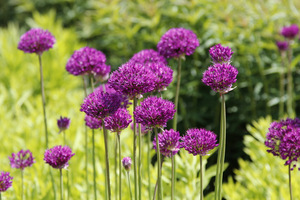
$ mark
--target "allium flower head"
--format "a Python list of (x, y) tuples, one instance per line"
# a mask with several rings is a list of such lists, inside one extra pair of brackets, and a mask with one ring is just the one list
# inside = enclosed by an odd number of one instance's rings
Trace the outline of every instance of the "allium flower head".
[(231, 50), (232, 49), (228, 47), (224, 47), (220, 44), (218, 44), (210, 48), (209, 53), (213, 61), (213, 63), (230, 63), (230, 59), (231, 59), (233, 53), (235, 53)]
[[(106, 68), (107, 66), (105, 65), (106, 59), (105, 55), (102, 52), (90, 47), (84, 47), (80, 49), (75, 51), (69, 59), (66, 65), (66, 70), (71, 74), (76, 75), (74, 76), (82, 75), (90, 73), (93, 73), (94, 68), (98, 74), (104, 74), (108, 71)], [(109, 69), (110, 71), (110, 66)]]
[(136, 120), (137, 123), (140, 123), (148, 128), (161, 127), (165, 127), (167, 123), (168, 120), (172, 119), (176, 111), (173, 102), (157, 97), (153, 96), (152, 96), (150, 96), (143, 100), (140, 104), (140, 106), (137, 106), (135, 111), (134, 112), (134, 116)]
[(99, 119), (103, 119), (108, 116), (114, 114), (117, 110), (118, 108), (123, 106), (122, 104), (124, 99), (123, 96), (117, 93), (112, 93), (102, 92), (98, 90), (97, 90), (87, 96), (84, 100), (84, 102), (81, 106), (81, 107), (80, 111), (84, 112), (88, 115), (95, 118)]
[(39, 55), (41, 55), (43, 52), (48, 50), (53, 47), (53, 46), (56, 41), (54, 37), (48, 30), (44, 30), (39, 28), (33, 28), (25, 33), (21, 36), (20, 41), (18, 45), (18, 49), (23, 51), (26, 53), (35, 53)]
[[(141, 135), (143, 135), (147, 134), (149, 130), (148, 131), (147, 127), (139, 123), (136, 123), (136, 129), (137, 131), (140, 124), (141, 128)], [(130, 123), (132, 124), (130, 126), (133, 131), (134, 129), (134, 123)], [(138, 130), (137, 133), (138, 135)]]
[(102, 82), (107, 81), (109, 77), (109, 73), (111, 72), (111, 66), (107, 65), (103, 63), (103, 64), (96, 65), (93, 69), (92, 73), (94, 74), (96, 80)]
[(234, 67), (229, 64), (223, 63), (225, 64), (218, 64), (218, 63), (214, 65), (209, 67), (203, 74), (202, 82), (206, 85), (211, 87), (214, 91), (219, 93), (222, 94), (228, 93), (230, 91), (234, 89), (233, 87), (232, 89), (232, 84), (236, 82), (236, 78), (238, 73), (238, 70)]
[(54, 168), (59, 169), (65, 169), (69, 166), (68, 161), (76, 154), (72, 153), (72, 152), (71, 148), (67, 146), (63, 146), (63, 148), (60, 144), (59, 146), (54, 146), (53, 148), (49, 149), (46, 150), (44, 156), (44, 161), (48, 164)]
[(123, 64), (118, 70), (113, 72), (111, 75), (109, 81), (108, 79), (108, 84), (110, 84), (112, 88), (121, 93), (128, 96), (129, 99), (133, 99), (135, 97), (139, 97), (145, 93), (149, 92), (154, 90), (155, 84), (155, 74), (148, 68), (141, 64), (133, 63), (130, 62)]
[(285, 37), (285, 38), (292, 39), (296, 37), (299, 31), (299, 29), (298, 25), (294, 24), (290, 25), (292, 26), (287, 26), (282, 28), (281, 31), (281, 35)]
[(5, 191), (12, 186), (12, 181), (13, 177), (11, 177), (9, 172), (7, 172), (1, 171), (0, 174), (0, 193)]
[(98, 129), (102, 128), (102, 120), (97, 118), (96, 118), (86, 115), (85, 118), (85, 122), (86, 126), (87, 126), (91, 129)]
[(130, 157), (124, 157), (122, 160), (123, 167), (124, 167), (126, 171), (129, 171), (131, 167), (132, 161)]
[(182, 137), (182, 147), (187, 151), (195, 156), (198, 155), (204, 156), (208, 154), (208, 152), (218, 146), (216, 138), (217, 136), (213, 132), (202, 128), (198, 129), (194, 128), (192, 129), (187, 130), (186, 135)]
[(134, 55), (129, 61), (129, 62), (136, 63), (144, 64), (151, 63), (161, 63), (165, 65), (167, 65), (167, 63), (166, 59), (162, 56), (156, 51), (152, 49), (145, 49), (147, 50), (143, 50), (135, 54)]
[[(179, 132), (172, 129), (168, 130), (166, 130), (158, 135), (158, 138), (160, 150), (161, 154), (167, 157), (171, 157), (175, 155), (180, 149), (181, 148), (180, 141), (181, 137)], [(154, 137), (153, 146), (154, 149), (157, 150), (156, 141), (156, 137)]]
[(59, 129), (59, 133), (63, 131), (64, 131), (69, 128), (70, 124), (70, 118), (66, 117), (64, 117), (60, 116), (60, 117), (57, 121), (57, 125)]
[(119, 133), (124, 129), (128, 127), (128, 125), (132, 122), (131, 115), (130, 115), (128, 110), (124, 108), (119, 108), (114, 114), (105, 118), (104, 121), (105, 128), (113, 132), (115, 132)]
[(160, 91), (158, 92), (165, 90), (168, 85), (172, 82), (173, 78), (173, 70), (169, 67), (165, 65), (162, 63), (149, 63), (144, 65), (149, 68), (150, 68), (155, 75), (155, 79), (154, 80), (155, 86), (153, 90), (154, 91)]
[(199, 42), (196, 35), (193, 31), (187, 29), (181, 28), (173, 28), (169, 30), (161, 37), (161, 38), (158, 44), (157, 45), (158, 52), (163, 56), (167, 58), (179, 58), (185, 55), (190, 55), (194, 53), (195, 49), (199, 46)]
[(286, 51), (288, 49), (289, 45), (290, 44), (286, 41), (277, 41), (276, 44), (279, 50), (282, 51)]
[[(275, 156), (278, 156), (284, 160), (286, 160), (285, 165), (293, 164), (291, 163), (294, 161), (298, 161), (300, 157), (300, 119), (297, 118), (293, 119), (287, 118), (286, 120), (282, 120), (279, 122), (272, 122), (270, 126), (269, 131), (266, 136), (266, 139), (265, 144), (268, 148), (267, 152), (271, 153)], [(294, 165), (291, 169), (296, 165), (294, 163)]]
[(31, 165), (34, 163), (35, 163), (34, 157), (32, 156), (32, 152), (29, 150), (22, 150), (17, 153), (12, 153), (12, 157), (8, 157), (10, 161), (10, 164), (12, 168), (17, 168), (23, 170), (27, 167), (33, 166)]

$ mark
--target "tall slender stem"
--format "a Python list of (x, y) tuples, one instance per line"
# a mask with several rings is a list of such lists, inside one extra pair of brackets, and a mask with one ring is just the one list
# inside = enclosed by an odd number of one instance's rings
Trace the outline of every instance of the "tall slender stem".
[(141, 126), (139, 123), (138, 128), (138, 135), (139, 149), (138, 164), (138, 173), (139, 177), (138, 175), (139, 181), (138, 180), (139, 186), (139, 200), (143, 199), (142, 198), (142, 183), (141, 176), (142, 178), (141, 169), (141, 153), (142, 155), (141, 148), (142, 144), (141, 133)]
[(203, 200), (203, 170), (202, 161), (202, 157), (200, 154), (200, 200)]
[[(108, 148), (107, 133), (107, 131), (105, 127), (103, 126), (104, 137), (105, 149), (105, 153), (106, 167), (106, 171), (107, 187), (108, 199), (111, 200), (111, 192), (110, 181), (109, 166)], [(102, 120), (102, 124), (104, 124), (104, 120)]]
[[(158, 186), (158, 180), (157, 178), (154, 190), (153, 199), (154, 200), (156, 199), (156, 195)], [(162, 170), (162, 166), (164, 161), (164, 157), (162, 155), (161, 160), (161, 165), (160, 166)]]
[(162, 198), (162, 192), (161, 177), (161, 157), (159, 144), (158, 135), (157, 128), (154, 128), (155, 132), (156, 141), (157, 153), (158, 169), (158, 175), (157, 173), (158, 178), (157, 176), (158, 184), (158, 193), (157, 191), (158, 195), (158, 200), (161, 200)]
[(178, 102), (180, 90), (181, 73), (181, 58), (178, 58), (177, 76), (177, 82), (175, 94), (175, 109), (176, 111), (174, 115), (173, 122), (173, 129), (176, 130), (177, 128), (177, 123), (178, 107)]
[(150, 169), (151, 161), (150, 154), (151, 146), (150, 148), (151, 142), (151, 133), (149, 130), (147, 134), (148, 138), (148, 142), (147, 140), (148, 145), (147, 158), (147, 163), (148, 179), (148, 192), (149, 200), (151, 200), (151, 182)]
[(60, 169), (60, 192), (61, 200), (63, 200), (63, 180), (62, 169)]
[(121, 184), (122, 177), (121, 168), (122, 167), (121, 164), (121, 148), (120, 137), (120, 133), (117, 133), (118, 142), (119, 154), (119, 200), (121, 200), (122, 196), (122, 191), (121, 186), (122, 182)]
[(130, 195), (131, 200), (133, 200), (132, 192), (131, 187), (130, 178), (129, 174), (129, 170), (127, 171), (128, 183), (129, 187)]
[[(137, 186), (138, 188), (137, 179), (137, 170), (136, 153), (136, 138), (137, 134), (136, 125), (136, 121), (135, 116), (133, 120), (134, 124), (134, 128), (133, 145), (133, 157), (134, 173), (134, 186), (135, 196), (135, 200), (139, 199), (138, 198), (138, 190)], [(133, 106), (133, 110), (134, 112), (137, 106), (137, 99), (135, 96), (133, 100), (134, 104)]]
[(24, 198), (24, 172), (22, 168), (21, 170), (21, 199), (23, 200)]
[(291, 169), (290, 171), (291, 167), (291, 165), (290, 163), (288, 167), (289, 181), (289, 186), (290, 200), (293, 200), (292, 190), (291, 175)]
[(96, 178), (96, 167), (95, 152), (95, 133), (93, 128), (92, 130), (92, 153), (93, 169), (93, 177), (94, 193), (94, 199), (96, 200), (97, 198), (97, 193)]
[(0, 200), (2, 200), (1, 191), (0, 193)]
[(294, 107), (293, 85), (292, 68), (291, 64), (292, 60), (292, 55), (291, 40), (289, 40), (288, 57), (288, 69), (287, 73), (288, 85), (288, 91), (287, 108), (288, 114), (290, 118), (293, 118), (295, 114), (293, 105)]
[(117, 161), (118, 157), (117, 159), (118, 147), (118, 137), (116, 133), (115, 143), (115, 147), (114, 152), (115, 150), (114, 155), (115, 153), (114, 157), (115, 167), (114, 165), (115, 180), (115, 199), (117, 200), (118, 196), (117, 197), (118, 190), (118, 186), (117, 181), (118, 183), (117, 176), (117, 170), (118, 166)]
[(171, 158), (172, 165), (172, 169), (171, 182), (171, 200), (174, 200), (175, 186), (174, 188), (175, 180), (175, 176), (174, 178), (175, 172), (175, 156), (174, 154)]
[(280, 93), (279, 110), (279, 118), (282, 118), (284, 114), (284, 103), (283, 99), (285, 91), (284, 90), (284, 83), (285, 75), (285, 71), (283, 70), (285, 66), (284, 57), (285, 59), (285, 54), (282, 50), (280, 53), (281, 53), (281, 60), (282, 64), (280, 72), (280, 87), (279, 89)]

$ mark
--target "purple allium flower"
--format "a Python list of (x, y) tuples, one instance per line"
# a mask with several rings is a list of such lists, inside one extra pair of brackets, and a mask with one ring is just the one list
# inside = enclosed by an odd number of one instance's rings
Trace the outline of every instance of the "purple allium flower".
[(211, 47), (209, 51), (209, 53), (213, 61), (213, 63), (230, 63), (230, 59), (231, 59), (233, 53), (235, 53), (231, 50), (232, 49), (228, 47), (224, 47), (220, 44), (218, 44), (216, 45)]
[(129, 61), (129, 62), (136, 63), (144, 64), (151, 63), (161, 63), (165, 65), (167, 65), (167, 63), (166, 59), (162, 56), (156, 51), (152, 49), (145, 49), (147, 50), (143, 50), (135, 54), (134, 55)]
[(181, 28), (173, 28), (169, 30), (168, 30), (161, 38), (158, 44), (157, 45), (158, 52), (163, 56), (167, 58), (174, 58), (172, 57), (178, 58), (185, 55), (190, 55), (194, 53), (195, 49), (199, 46), (199, 42), (196, 35), (193, 31), (187, 29)]
[(126, 171), (129, 171), (131, 167), (132, 161), (130, 157), (124, 157), (122, 160), (123, 167), (124, 167)]
[(43, 52), (48, 50), (53, 47), (53, 46), (56, 41), (54, 37), (48, 30), (44, 30), (39, 28), (33, 28), (25, 33), (21, 36), (20, 41), (18, 45), (18, 49), (23, 51), (26, 53), (35, 53), (39, 55), (41, 55)]
[(34, 157), (32, 156), (32, 152), (29, 150), (21, 150), (17, 153), (12, 153), (12, 157), (8, 157), (10, 161), (10, 164), (12, 168), (17, 168), (23, 170), (27, 167), (33, 166), (31, 165), (34, 163), (35, 163)]
[(117, 93), (112, 93), (102, 92), (98, 90), (97, 90), (87, 96), (84, 100), (84, 102), (81, 106), (81, 107), (80, 111), (84, 112), (88, 115), (95, 118), (102, 119), (103, 119), (108, 116), (114, 114), (117, 110), (118, 108), (123, 106), (122, 104), (124, 99), (123, 96)]
[[(141, 135), (143, 135), (147, 134), (149, 130), (148, 130), (146, 126), (142, 125), (143, 124), (137, 123), (136, 124), (136, 130), (139, 130), (138, 129), (139, 124), (140, 124), (141, 128)], [(134, 129), (134, 123), (130, 123), (132, 124), (130, 126), (133, 131)], [(137, 135), (138, 133), (138, 131), (137, 131)]]
[(278, 156), (284, 160), (286, 160), (285, 165), (289, 165), (290, 164), (294, 161), (298, 161), (300, 157), (300, 119), (298, 118), (293, 119), (287, 118), (286, 120), (282, 120), (279, 122), (272, 122), (270, 126), (269, 131), (266, 136), (266, 138), (265, 145), (269, 148), (267, 152), (271, 153), (275, 156)]
[(116, 93), (116, 90), (111, 87), (107, 82), (105, 85), (104, 83), (105, 91), (103, 89), (103, 85), (99, 85), (97, 88), (96, 87), (94, 91), (101, 92), (103, 91), (109, 93)]
[(165, 90), (168, 85), (172, 82), (173, 78), (173, 70), (169, 67), (161, 63), (149, 63), (145, 65), (145, 66), (150, 68), (155, 75), (156, 76), (154, 81), (155, 85), (155, 89), (154, 87), (153, 91), (160, 91), (158, 92)]
[(115, 132), (119, 133), (124, 129), (128, 127), (128, 125), (132, 122), (131, 115), (130, 115), (128, 110), (124, 108), (119, 108), (114, 114), (105, 118), (104, 121), (105, 128), (113, 132)]
[(44, 156), (44, 161), (48, 164), (54, 168), (59, 169), (65, 169), (69, 166), (68, 162), (71, 158), (71, 157), (75, 155), (72, 151), (70, 147), (66, 146), (63, 146), (63, 148), (60, 144), (59, 146), (54, 146), (53, 148), (49, 149), (46, 150)]
[(282, 51), (286, 51), (288, 49), (289, 45), (290, 44), (286, 41), (277, 41), (276, 44), (279, 50)]
[(209, 67), (203, 74), (202, 82), (206, 85), (211, 87), (214, 91), (219, 93), (222, 94), (228, 93), (230, 91), (234, 89), (233, 87), (232, 89), (232, 84), (236, 82), (236, 78), (238, 73), (238, 70), (234, 67), (229, 64), (223, 63), (225, 64), (220, 64), (218, 63), (214, 65)]
[(12, 181), (13, 177), (11, 177), (9, 172), (7, 172), (1, 171), (0, 176), (0, 193), (5, 191), (12, 186)]
[(87, 115), (85, 117), (85, 122), (86, 126), (87, 126), (91, 129), (101, 129), (102, 127), (102, 119), (95, 118)]
[(60, 132), (64, 131), (69, 128), (70, 124), (70, 118), (66, 117), (64, 117), (60, 116), (60, 117), (57, 121), (57, 125), (59, 129), (59, 133), (62, 133)]
[(184, 149), (195, 156), (198, 155), (204, 156), (211, 150), (218, 146), (218, 144), (216, 144), (217, 140), (216, 139), (217, 135), (212, 132), (202, 128), (198, 129), (195, 128), (187, 130), (186, 135), (182, 137), (182, 142), (181, 144)]
[[(181, 148), (180, 141), (181, 137), (179, 132), (172, 129), (168, 130), (166, 130), (158, 135), (159, 145), (161, 154), (167, 157), (171, 157), (175, 155), (180, 149)], [(156, 151), (157, 150), (156, 141), (156, 137), (154, 137), (153, 143), (153, 147)]]
[(105, 81), (109, 78), (109, 74), (111, 70), (111, 66), (104, 64), (99, 65), (101, 64), (97, 65), (93, 68), (92, 74), (93, 73), (94, 75), (96, 80), (101, 81), (99, 82), (103, 82)]
[(102, 67), (105, 65), (106, 59), (105, 55), (102, 52), (90, 47), (84, 47), (76, 51), (74, 51), (73, 55), (70, 57), (66, 65), (66, 70), (71, 74), (76, 75), (74, 76), (82, 75), (90, 73), (92, 73), (94, 69), (100, 74), (104, 71), (105, 72), (107, 71), (105, 67)]
[(134, 112), (134, 116), (136, 119), (136, 123), (140, 123), (148, 128), (163, 127), (167, 126), (166, 125), (168, 120), (172, 119), (176, 111), (174, 108), (175, 106), (173, 102), (157, 97), (153, 96), (150, 96), (143, 100), (140, 104), (140, 106), (137, 106), (135, 111)]
[(282, 34), (285, 38), (292, 39), (296, 37), (299, 31), (299, 29), (298, 25), (294, 24), (290, 25), (292, 26), (287, 26), (282, 28), (281, 31), (281, 36)]
[(153, 91), (153, 90), (155, 86), (155, 75), (152, 71), (152, 70), (145, 66), (141, 64), (133, 63), (128, 62), (128, 63), (123, 64), (118, 70), (113, 72), (111, 75), (109, 81), (108, 79), (108, 84), (110, 84), (112, 88), (121, 93), (128, 96), (129, 99), (133, 99), (135, 97), (139, 97), (143, 94), (148, 92)]

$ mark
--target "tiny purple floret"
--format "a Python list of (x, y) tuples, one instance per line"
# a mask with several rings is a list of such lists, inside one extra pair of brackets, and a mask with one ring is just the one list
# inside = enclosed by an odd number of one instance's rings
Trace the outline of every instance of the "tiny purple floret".
[(8, 157), (10, 161), (10, 164), (12, 168), (15, 168), (23, 170), (27, 167), (33, 166), (31, 165), (34, 163), (35, 163), (34, 157), (32, 156), (32, 152), (29, 150), (21, 150), (17, 153), (12, 153), (12, 156), (10, 157)]
[(124, 157), (122, 160), (123, 167), (124, 167), (126, 171), (129, 171), (131, 167), (132, 161), (130, 157)]
[(70, 125), (70, 118), (66, 117), (64, 117), (60, 116), (60, 117), (57, 121), (57, 125), (59, 129), (59, 133), (60, 133), (68, 129)]

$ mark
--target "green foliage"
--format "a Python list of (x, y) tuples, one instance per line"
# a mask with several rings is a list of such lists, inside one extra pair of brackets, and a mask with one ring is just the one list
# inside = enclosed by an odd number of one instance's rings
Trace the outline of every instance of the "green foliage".
[[(276, 199), (281, 200), (289, 199), (288, 172), (288, 166), (284, 165), (284, 161), (278, 157), (274, 157), (272, 154), (267, 152), (264, 143), (266, 134), (272, 121), (272, 117), (266, 117), (253, 122), (252, 126), (248, 124), (247, 129), (250, 134), (244, 137), (245, 153), (250, 156), (251, 162), (239, 159), (240, 170), (235, 170), (235, 178), (237, 182), (233, 182), (233, 178), (229, 178), (228, 183), (224, 184), (223, 187), (226, 199), (231, 200), (238, 200), (242, 199), (249, 200), (254, 200), (261, 199), (272, 200)], [(300, 177), (300, 172), (295, 168), (292, 172), (292, 186), (294, 199), (299, 199), (300, 195), (300, 182), (298, 181)]]

